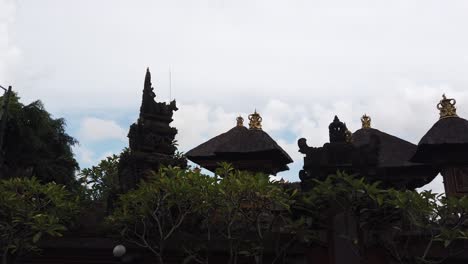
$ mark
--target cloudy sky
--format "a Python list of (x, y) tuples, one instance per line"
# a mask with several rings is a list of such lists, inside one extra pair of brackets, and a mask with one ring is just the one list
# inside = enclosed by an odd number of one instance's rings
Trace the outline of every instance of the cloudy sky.
[[(336, 113), (352, 131), (360, 128), (360, 116), (366, 112), (372, 117), (373, 127), (416, 143), (438, 118), (435, 106), (443, 93), (457, 99), (459, 115), (468, 117), (468, 7), (468, 1), (396, 0), (388, 1), (370, 0), (366, 1), (226, 0), (119, 1), (115, 0), (82, 0), (78, 1), (50, 0), (0, 0), (0, 85), (12, 85), (26, 103), (40, 98), (55, 117), (65, 117), (68, 122), (67, 131), (81, 142), (74, 150), (82, 168), (93, 165), (108, 154), (117, 153), (128, 144), (126, 136), (130, 124), (136, 121), (146, 67), (150, 67), (158, 101), (176, 98), (180, 110), (176, 112), (174, 124), (178, 129), (179, 149), (185, 152), (212, 137), (234, 126), (236, 115), (248, 115), (256, 108), (264, 118), (263, 127), (295, 160), (290, 171), (278, 174), (288, 180), (298, 180), (297, 174), (302, 164), (302, 156), (297, 151), (297, 138), (307, 137), (309, 145), (320, 146), (328, 140), (328, 125)], [(443, 188), (439, 178), (430, 188), (440, 192)], [(170, 69), (172, 73), (172, 92), (169, 88)]]

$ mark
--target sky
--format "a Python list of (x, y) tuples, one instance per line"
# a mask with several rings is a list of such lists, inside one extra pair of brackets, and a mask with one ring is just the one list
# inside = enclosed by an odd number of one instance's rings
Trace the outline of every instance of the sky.
[[(361, 127), (360, 117), (365, 113), (371, 116), (373, 127), (416, 144), (423, 135), (439, 118), (435, 107), (443, 93), (457, 100), (458, 114), (468, 118), (468, 36), (465, 29), (468, 24), (468, 1), (398, 0), (387, 1), (375, 0), (360, 1), (336, 0), (316, 1), (280, 0), (141, 0), (137, 1), (93, 0), (68, 1), (62, 0), (0, 0), (0, 86), (13, 85), (25, 104), (40, 99), (55, 117), (64, 117), (68, 123), (67, 132), (81, 142), (73, 150), (82, 168), (92, 166), (108, 155), (119, 152), (129, 143), (126, 137), (129, 127), (137, 118), (146, 67), (150, 68), (158, 101), (176, 99), (179, 109), (174, 115), (173, 125), (180, 131), (177, 137), (180, 150), (185, 152), (234, 126), (239, 113), (245, 117), (256, 109), (263, 116), (263, 127), (294, 159), (289, 171), (277, 174), (286, 180), (297, 181), (303, 158), (298, 152), (297, 139), (306, 137), (309, 145), (318, 147), (328, 141), (328, 126), (336, 113), (352, 132)], [(443, 191), (442, 181), (440, 177), (424, 188), (439, 192)]]

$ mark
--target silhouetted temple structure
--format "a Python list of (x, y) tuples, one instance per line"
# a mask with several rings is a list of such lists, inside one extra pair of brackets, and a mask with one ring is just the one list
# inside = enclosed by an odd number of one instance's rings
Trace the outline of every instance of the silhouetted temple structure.
[(304, 157), (304, 167), (299, 173), (303, 188), (306, 190), (312, 186), (312, 179), (324, 180), (328, 175), (336, 173), (337, 170), (344, 171), (351, 174), (356, 173), (370, 181), (381, 181), (384, 187), (392, 187), (400, 189), (414, 189), (420, 187), (432, 181), (438, 172), (430, 166), (424, 164), (411, 162), (410, 160), (416, 150), (416, 145), (371, 127), (371, 120), (369, 116), (365, 115), (361, 118), (362, 124), (362, 128), (352, 133), (347, 129), (346, 124), (340, 121), (336, 115), (329, 127), (330, 142), (318, 148), (308, 146), (304, 137), (298, 140), (299, 151), (307, 156)]
[(445, 191), (448, 195), (464, 195), (468, 194), (468, 120), (459, 117), (456, 113), (455, 99), (447, 99), (444, 94), (442, 99), (436, 107), (440, 110), (439, 119), (420, 140), (417, 150), (412, 160), (418, 162), (422, 162), (433, 166), (443, 175)]
[[(363, 177), (369, 181), (380, 181), (383, 188), (414, 189), (429, 183), (439, 172), (443, 175), (446, 193), (455, 196), (464, 196), (468, 194), (468, 121), (457, 116), (454, 99), (447, 99), (444, 95), (438, 106), (440, 118), (422, 138), (418, 146), (372, 127), (370, 117), (365, 115), (361, 117), (362, 127), (352, 133), (336, 115), (329, 126), (329, 142), (320, 147), (309, 147), (305, 138), (298, 139), (299, 152), (305, 154), (303, 168), (299, 173), (302, 190), (307, 191), (315, 185), (313, 179), (324, 180), (338, 170)], [(411, 231), (395, 235), (394, 241), (405, 245), (405, 249), (381, 243), (373, 236), (377, 231), (388, 237), (400, 226), (388, 221), (388, 228), (372, 229), (373, 222), (363, 222), (351, 210), (372, 211), (373, 205), (368, 208), (344, 208), (331, 202), (320, 213), (325, 220), (324, 226), (314, 226), (314, 219), (309, 217), (310, 208), (291, 207), (296, 217), (303, 217), (304, 230), (292, 233), (296, 229), (289, 230), (289, 221), (275, 223), (262, 235), (267, 243), (261, 249), (263, 258), (239, 253), (234, 262), (228, 245), (233, 242), (226, 236), (210, 235), (209, 243), (199, 248), (202, 255), (205, 246), (211, 263), (258, 263), (371, 264), (410, 263), (424, 254), (426, 263), (468, 263), (468, 243), (455, 238), (448, 246), (434, 236), (433, 231), (439, 232), (440, 225), (431, 225), (431, 234)], [(41, 240), (38, 245), (43, 251), (20, 256), (15, 263), (29, 264), (78, 263), (82, 264), (157, 263), (155, 256), (148, 249), (148, 245), (134, 244), (101, 225), (107, 215), (105, 202), (96, 201), (81, 213), (76, 225), (61, 237), (49, 237)], [(130, 149), (122, 154), (119, 165), (119, 177), (120, 193), (128, 191), (163, 165), (186, 167), (186, 159), (178, 156), (174, 138), (178, 130), (170, 126), (173, 114), (177, 109), (175, 100), (169, 103), (156, 102), (150, 73), (147, 69), (144, 85), (142, 101), (138, 121), (131, 125), (128, 135)], [(249, 128), (244, 126), (242, 117), (238, 117), (236, 126), (187, 152), (186, 157), (192, 161), (213, 172), (221, 161), (230, 162), (236, 169), (273, 174), (286, 170), (293, 159), (262, 129), (261, 116), (255, 111), (249, 118)], [(197, 243), (199, 234), (190, 228), (199, 224), (205, 225), (204, 220), (191, 219), (186, 231), (173, 237), (165, 246), (165, 263), (208, 263), (187, 254), (192, 254), (179, 242), (188, 240)], [(113, 256), (114, 246), (124, 244), (126, 249), (122, 256)], [(250, 246), (250, 233), (245, 233), (240, 242)], [(396, 210), (394, 222), (405, 221)], [(389, 254), (389, 250), (399, 254), (398, 260)], [(216, 221), (209, 219), (209, 225), (216, 229)], [(314, 239), (307, 238), (309, 230), (314, 234)], [(287, 241), (286, 248), (282, 248), (281, 239)], [(271, 215), (279, 211), (272, 207)], [(250, 217), (244, 213), (238, 217)], [(383, 218), (379, 215), (375, 218), (379, 221)], [(171, 218), (173, 212), (168, 210)]]
[(237, 125), (228, 131), (215, 137), (187, 152), (186, 157), (193, 162), (200, 165), (202, 167), (214, 172), (220, 162), (224, 161), (232, 164), (234, 168), (241, 170), (246, 170), (254, 172), (261, 172), (274, 175), (279, 172), (289, 169), (287, 165), (293, 161), (290, 157), (267, 133), (262, 130), (261, 122), (262, 120), (261, 116), (256, 111), (249, 116), (249, 129), (244, 126), (242, 117), (237, 117)]
[(168, 104), (154, 101), (156, 96), (153, 90), (150, 71), (147, 68), (144, 85), (142, 100), (139, 117), (137, 122), (131, 125), (128, 135), (129, 141), (129, 152), (123, 154), (120, 159), (119, 168), (119, 179), (121, 190), (125, 192), (130, 189), (135, 187), (141, 179), (147, 177), (151, 171), (157, 171), (161, 165), (186, 167), (186, 162), (185, 158), (179, 158), (174, 156), (177, 149), (174, 138), (177, 133), (177, 129), (169, 125), (172, 121), (173, 112), (178, 110), (175, 99)]

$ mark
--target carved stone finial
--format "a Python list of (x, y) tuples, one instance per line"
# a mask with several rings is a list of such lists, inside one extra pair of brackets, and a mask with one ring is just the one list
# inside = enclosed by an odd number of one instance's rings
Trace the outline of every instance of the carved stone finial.
[(250, 120), (249, 125), (249, 129), (257, 129), (261, 130), (262, 129), (262, 125), (261, 124), (262, 118), (255, 110), (253, 114), (249, 115), (248, 118)]
[(368, 117), (365, 113), (361, 118), (362, 126), (363, 129), (370, 128), (371, 128), (371, 119), (369, 115)]
[(236, 118), (237, 124), (237, 126), (243, 126), (243, 121), (245, 120), (241, 117), (243, 116), (239, 116)]
[(352, 132), (348, 130), (346, 130), (345, 133), (345, 140), (347, 143), (351, 143), (352, 141)]
[(345, 123), (341, 122), (337, 116), (335, 115), (333, 122), (329, 124), (329, 133), (330, 143), (345, 142), (346, 142), (346, 131), (348, 130)]
[(441, 110), (440, 111), (440, 119), (451, 117), (457, 117), (455, 103), (456, 105), (456, 100), (454, 99), (447, 99), (445, 95), (445, 94), (442, 95), (443, 99), (437, 104), (437, 109)]

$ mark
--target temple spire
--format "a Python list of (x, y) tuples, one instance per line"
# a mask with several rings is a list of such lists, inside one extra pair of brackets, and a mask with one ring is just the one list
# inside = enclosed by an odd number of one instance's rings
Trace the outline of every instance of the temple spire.
[(151, 81), (151, 74), (149, 70), (149, 67), (147, 67), (146, 76), (145, 74), (144, 88), (145, 90), (153, 88), (150, 86), (152, 86)]
[(140, 115), (146, 113), (153, 113), (156, 109), (156, 103), (154, 99), (156, 95), (153, 91), (151, 80), (151, 74), (149, 70), (149, 68), (148, 67), (146, 73), (145, 77), (143, 93), (142, 98), (142, 103), (140, 109)]

